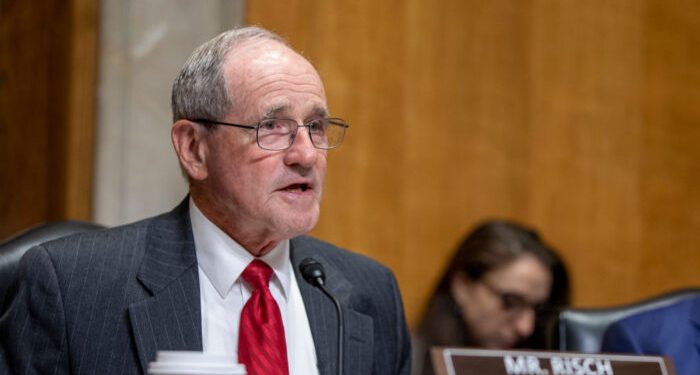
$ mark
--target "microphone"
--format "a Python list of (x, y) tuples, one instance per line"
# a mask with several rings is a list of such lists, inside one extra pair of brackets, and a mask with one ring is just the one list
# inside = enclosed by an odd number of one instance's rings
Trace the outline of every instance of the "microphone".
[(325, 288), (325, 275), (323, 267), (319, 262), (312, 258), (306, 258), (299, 264), (299, 269), (304, 279), (311, 285), (320, 289), (327, 297), (331, 299), (335, 306), (338, 320), (338, 347), (337, 374), (342, 375), (343, 371), (343, 323), (341, 307), (339, 301)]

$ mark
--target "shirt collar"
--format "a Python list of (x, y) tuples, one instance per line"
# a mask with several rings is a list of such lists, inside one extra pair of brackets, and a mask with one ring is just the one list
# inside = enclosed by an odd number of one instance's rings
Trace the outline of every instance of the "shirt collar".
[[(238, 278), (250, 262), (255, 259), (249, 252), (209, 220), (198, 208), (190, 196), (189, 205), (189, 210), (198, 264), (222, 298), (225, 298)], [(289, 253), (289, 240), (283, 240), (273, 249), (259, 259), (263, 261), (273, 269), (274, 273), (271, 283), (278, 283), (285, 299), (289, 296), (293, 274)]]

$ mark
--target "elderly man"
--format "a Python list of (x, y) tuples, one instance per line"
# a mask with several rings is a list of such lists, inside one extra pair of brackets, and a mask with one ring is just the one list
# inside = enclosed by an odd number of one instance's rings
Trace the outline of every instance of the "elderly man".
[(325, 285), (341, 304), (345, 335), (342, 362), (346, 374), (409, 374), (409, 338), (397, 285), (391, 271), (371, 260), (304, 235), (314, 227), (318, 219), (328, 150), (341, 145), (347, 126), (342, 120), (329, 117), (323, 85), (314, 67), (275, 34), (253, 27), (227, 31), (198, 48), (187, 61), (173, 87), (173, 145), (190, 186), (190, 196), (169, 213), (124, 226), (60, 239), (31, 249), (23, 259), (0, 320), (0, 338), (10, 372), (17, 374), (144, 374), (158, 350), (199, 350), (230, 355), (247, 366), (248, 374), (331, 374), (337, 372), (337, 316), (333, 302), (302, 278), (298, 264), (311, 257), (325, 268)]

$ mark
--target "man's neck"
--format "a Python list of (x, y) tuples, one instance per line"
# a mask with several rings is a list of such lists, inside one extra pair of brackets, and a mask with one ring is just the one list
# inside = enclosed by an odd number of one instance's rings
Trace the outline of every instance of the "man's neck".
[(196, 208), (213, 224), (220, 229), (255, 257), (259, 257), (266, 254), (277, 246), (281, 240), (274, 238), (273, 233), (267, 233), (267, 231), (259, 231), (247, 230), (246, 226), (236, 222), (232, 217), (225, 215), (219, 210), (216, 209), (217, 205), (213, 204), (208, 200), (200, 197), (193, 193), (191, 199)]

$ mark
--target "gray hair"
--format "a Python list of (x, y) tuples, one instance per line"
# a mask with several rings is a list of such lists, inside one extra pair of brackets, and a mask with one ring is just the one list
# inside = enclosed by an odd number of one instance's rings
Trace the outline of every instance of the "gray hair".
[(278, 35), (259, 27), (244, 27), (226, 31), (198, 47), (186, 61), (172, 87), (171, 102), (174, 122), (180, 119), (195, 119), (199, 118), (215, 120), (219, 119), (232, 111), (233, 96), (228, 92), (222, 68), (227, 55), (234, 47), (244, 42), (254, 40), (273, 40), (288, 45), (284, 39)]

